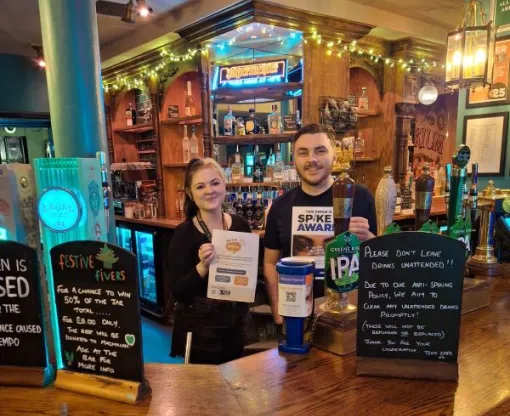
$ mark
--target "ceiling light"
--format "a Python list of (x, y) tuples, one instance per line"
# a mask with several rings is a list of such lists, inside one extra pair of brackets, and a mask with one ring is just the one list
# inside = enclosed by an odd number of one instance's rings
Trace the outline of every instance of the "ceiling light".
[(142, 17), (147, 17), (148, 15), (153, 13), (153, 9), (147, 5), (147, 1), (145, 0), (137, 0), (137, 14), (141, 16)]
[(136, 21), (136, 16), (137, 8), (133, 1), (134, 0), (129, 0), (125, 7), (124, 14), (122, 18), (121, 19), (122, 21), (127, 23), (134, 24)]
[(42, 46), (34, 45), (32, 45), (32, 47), (36, 53), (36, 61), (39, 67), (44, 68), (46, 67), (46, 63), (44, 57), (43, 50)]
[(420, 103), (426, 105), (430, 105), (434, 103), (437, 99), (438, 97), (438, 91), (434, 84), (433, 84), (429, 79), (419, 91), (418, 96), (418, 98)]

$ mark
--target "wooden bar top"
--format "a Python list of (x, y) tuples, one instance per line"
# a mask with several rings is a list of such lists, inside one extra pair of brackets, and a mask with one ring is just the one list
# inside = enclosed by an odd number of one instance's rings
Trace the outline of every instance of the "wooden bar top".
[(189, 416), (248, 415), (330, 415), (335, 413), (349, 415), (405, 416), (410, 415), (510, 415), (510, 280), (498, 278), (491, 280), (492, 302), (489, 307), (462, 316), (459, 358), (459, 382), (441, 382), (356, 376), (355, 354), (341, 357), (315, 348), (306, 356), (280, 354), (276, 348), (219, 366), (147, 364), (146, 374), (154, 394), (136, 407), (52, 388), (30, 388), (0, 387), (1, 415), (123, 415), (185, 415)]

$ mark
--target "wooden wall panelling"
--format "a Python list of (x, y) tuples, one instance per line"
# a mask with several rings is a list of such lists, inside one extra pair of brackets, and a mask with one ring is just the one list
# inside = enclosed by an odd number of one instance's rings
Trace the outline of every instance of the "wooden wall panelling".
[(177, 218), (178, 191), (178, 187), (181, 186), (182, 188), (184, 181), (185, 169), (164, 168), (163, 176), (164, 180), (165, 188), (166, 205), (167, 213), (166, 211), (167, 218), (171, 218), (173, 219)]
[(203, 122), (203, 137), (204, 157), (213, 157), (214, 141), (211, 132), (212, 112), (210, 86), (211, 65), (208, 53), (201, 53), (198, 59), (199, 66), (198, 73), (199, 71), (201, 92), (200, 98), (202, 110)]
[(112, 117), (113, 105), (113, 93), (110, 89), (110, 91), (104, 93), (105, 123), (107, 138), (108, 155), (110, 164), (115, 162), (113, 139), (112, 123), (113, 123)]
[(303, 125), (311, 123), (320, 123), (319, 101), (321, 96), (329, 96), (343, 98), (347, 98), (349, 91), (349, 53), (346, 53), (340, 58), (334, 55), (329, 56), (326, 54), (327, 46), (314, 44), (310, 42), (303, 44), (304, 75), (303, 94), (303, 116), (302, 114)]

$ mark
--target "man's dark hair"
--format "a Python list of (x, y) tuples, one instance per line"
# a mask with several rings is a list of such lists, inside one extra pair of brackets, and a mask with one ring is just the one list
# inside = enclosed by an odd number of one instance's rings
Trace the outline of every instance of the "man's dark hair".
[(294, 135), (293, 143), (295, 149), (295, 144), (300, 137), (305, 134), (315, 134), (324, 133), (329, 139), (333, 149), (336, 147), (336, 134), (332, 127), (328, 126), (330, 125), (312, 123), (304, 126)]

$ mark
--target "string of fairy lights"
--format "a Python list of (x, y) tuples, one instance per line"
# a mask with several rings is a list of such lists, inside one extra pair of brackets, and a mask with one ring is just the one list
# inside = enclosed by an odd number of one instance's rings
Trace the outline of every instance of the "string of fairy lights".
[[(287, 42), (293, 42), (299, 47), (308, 43), (323, 47), (326, 55), (341, 58), (347, 53), (360, 57), (366, 57), (375, 64), (380, 62), (391, 67), (399, 66), (409, 72), (427, 72), (433, 68), (444, 69), (446, 64), (437, 61), (424, 59), (419, 60), (399, 58), (394, 58), (375, 52), (375, 47), (360, 46), (357, 41), (347, 42), (341, 39), (333, 39), (324, 37), (316, 31), (306, 34), (292, 30), (288, 36), (283, 36), (276, 34), (274, 26), (260, 25), (259, 23), (236, 29), (235, 35), (223, 41), (207, 43), (203, 48), (188, 49), (185, 53), (177, 54), (162, 48), (160, 52), (161, 61), (152, 66), (145, 67), (137, 73), (126, 76), (118, 75), (113, 79), (103, 82), (103, 86), (106, 92), (110, 90), (118, 91), (124, 88), (130, 89), (144, 85), (148, 77), (159, 75), (171, 64), (193, 60), (197, 54), (209, 54), (211, 50), (223, 51), (227, 48), (237, 48), (252, 49), (247, 46), (243, 46), (244, 41), (265, 38), (270, 41), (274, 38), (274, 43), (279, 42), (282, 46)], [(245, 34), (242, 41), (238, 38)], [(221, 64), (221, 60), (215, 63)]]

